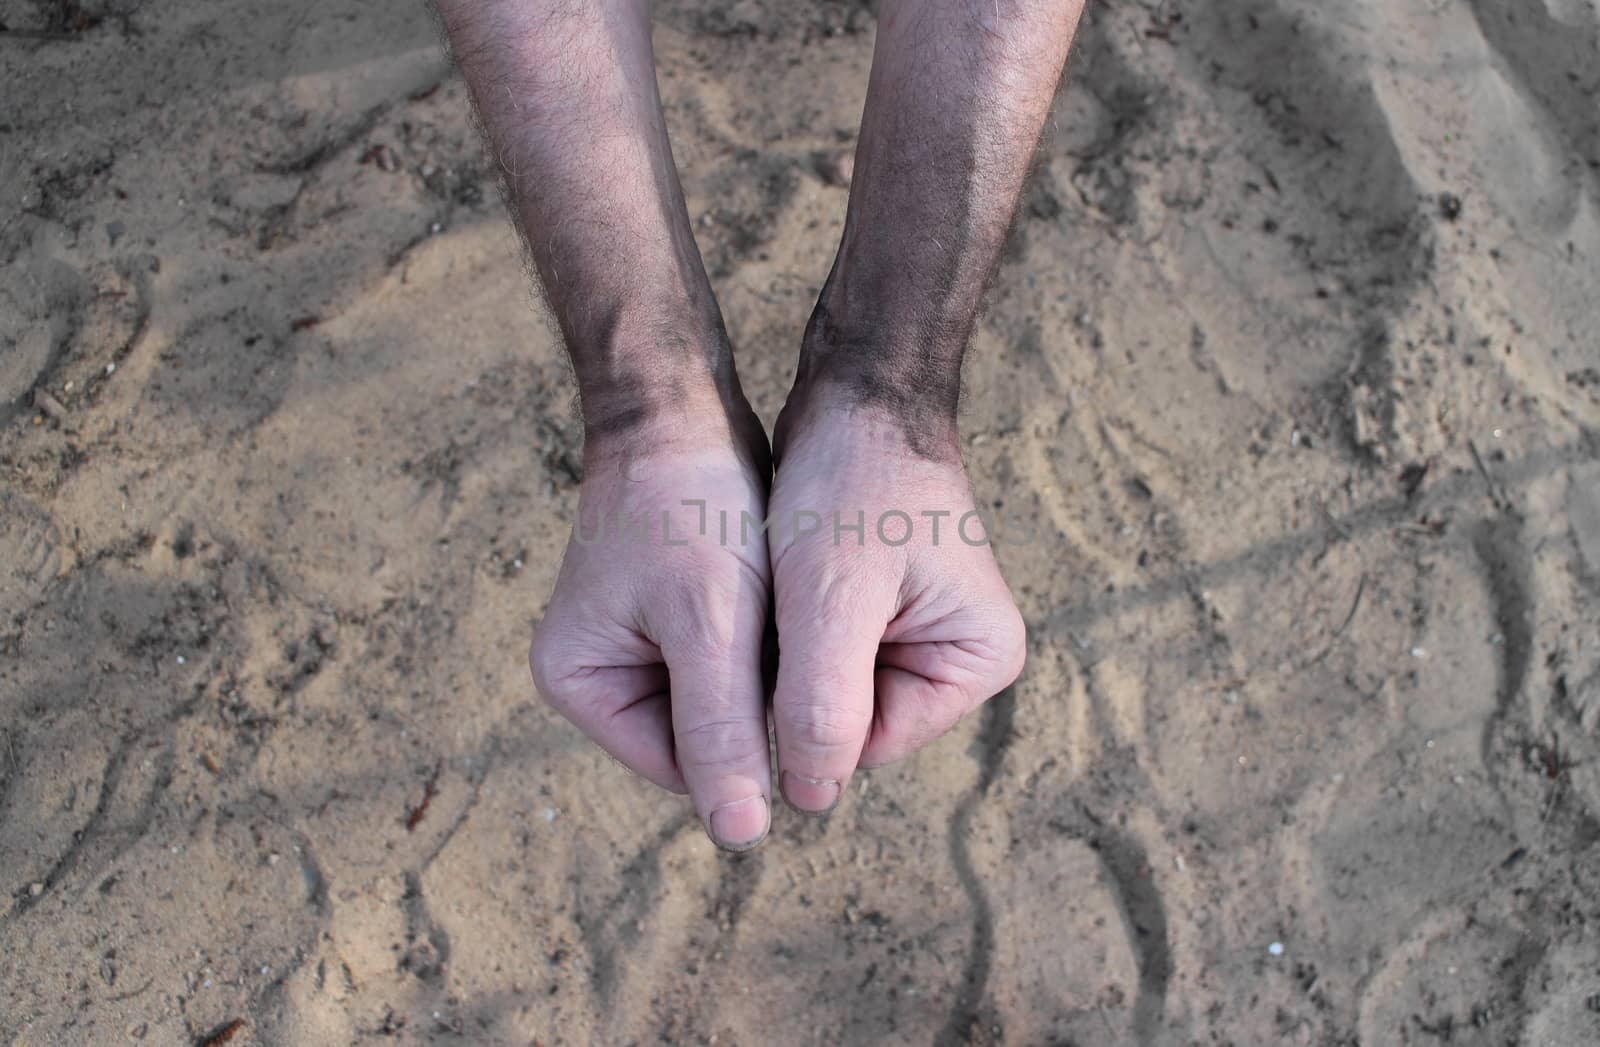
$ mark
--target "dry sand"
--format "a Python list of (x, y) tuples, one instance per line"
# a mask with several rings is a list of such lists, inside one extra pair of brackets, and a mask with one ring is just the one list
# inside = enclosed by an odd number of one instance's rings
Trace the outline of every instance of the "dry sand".
[[(235, 1044), (453, 1043), (1596, 1044), (1600, 1034), (1600, 17), (1595, 0), (1245, 0), (1094, 4), (969, 366), (964, 430), (979, 495), (1039, 519), (1038, 539), (1000, 549), (1032, 632), (1024, 680), (918, 759), (868, 775), (825, 823), (778, 812), (770, 842), (741, 859), (715, 853), (681, 802), (630, 779), (534, 698), (523, 659), (574, 510), (579, 434), (562, 354), (535, 312), (466, 102), (419, 4), (0, 0), (0, 1041), (18, 1044), (196, 1043), (231, 1027)], [(872, 42), (872, 18), (857, 4), (683, 0), (658, 12), (663, 85), (692, 213), (757, 407), (770, 422), (782, 402), (803, 322), (837, 239), (846, 193), (817, 172), (853, 140)]]

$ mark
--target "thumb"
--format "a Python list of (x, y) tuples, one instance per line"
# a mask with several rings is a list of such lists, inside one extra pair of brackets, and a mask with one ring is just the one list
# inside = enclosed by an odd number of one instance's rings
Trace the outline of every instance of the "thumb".
[(824, 813), (836, 804), (857, 765), (874, 719), (874, 667), (879, 644), (889, 617), (888, 610), (874, 606), (878, 601), (866, 597), (855, 601), (825, 598), (799, 601), (792, 614), (780, 614), (778, 622), (779, 663), (773, 705), (781, 788), (788, 804), (809, 813)]
[(708, 835), (721, 848), (738, 851), (754, 847), (766, 836), (770, 823), (771, 776), (761, 664), (763, 613), (738, 622), (738, 633), (717, 638), (699, 631), (667, 640), (660, 645), (668, 670), (676, 761)]

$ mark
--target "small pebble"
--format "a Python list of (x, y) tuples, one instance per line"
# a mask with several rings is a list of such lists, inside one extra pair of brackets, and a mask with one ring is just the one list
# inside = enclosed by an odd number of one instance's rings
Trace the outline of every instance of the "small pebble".
[(1411, 649), (1410, 653), (1413, 658), (1420, 659), (1426, 658), (1427, 652), (1425, 648), (1419, 646)]
[(1269, 954), (1275, 957), (1283, 956), (1285, 949), (1284, 944), (1275, 941), (1269, 944), (1268, 949)]
[(116, 366), (115, 362), (106, 364), (105, 372), (108, 376), (112, 374), (116, 371)]
[(845, 188), (850, 185), (853, 175), (853, 155), (847, 152), (832, 152), (819, 155), (815, 160), (815, 170), (825, 184), (836, 187)]
[(33, 405), (50, 418), (60, 420), (65, 414), (65, 408), (57, 399), (44, 389), (40, 388), (33, 391), (32, 401)]

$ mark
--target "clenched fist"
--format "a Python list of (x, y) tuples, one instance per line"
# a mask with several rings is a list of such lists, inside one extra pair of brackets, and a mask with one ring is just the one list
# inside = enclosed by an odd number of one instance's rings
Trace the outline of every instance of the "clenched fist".
[(1017, 678), (1025, 657), (1025, 628), (977, 518), (964, 469), (955, 453), (918, 448), (895, 418), (870, 409), (809, 404), (780, 423), (779, 459), (769, 508), (774, 521), (771, 551), (779, 659), (773, 709), (780, 785), (790, 805), (816, 813), (833, 807), (856, 767), (875, 767), (908, 756), (948, 731), (958, 720)]
[(578, 515), (554, 593), (532, 644), (530, 662), (536, 684), (547, 701), (626, 767), (666, 789), (689, 793), (712, 840), (734, 851), (756, 845), (768, 831), (771, 781), (761, 653), (771, 602), (770, 568), (764, 532), (746, 524), (748, 542), (722, 540), (721, 523), (763, 520), (769, 481), (765, 438), (740, 440), (714, 427), (706, 431), (633, 433), (622, 445), (587, 448)]

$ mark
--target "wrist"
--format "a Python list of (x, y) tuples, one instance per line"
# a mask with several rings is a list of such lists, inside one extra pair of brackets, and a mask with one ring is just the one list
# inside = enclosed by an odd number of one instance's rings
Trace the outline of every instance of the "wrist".
[(580, 406), (586, 434), (591, 440), (624, 434), (695, 407), (703, 408), (710, 402), (725, 399), (728, 391), (737, 389), (731, 347), (718, 315), (702, 315), (691, 309), (629, 303), (595, 311), (584, 326), (564, 322), (562, 328), (578, 386)]
[(843, 419), (857, 419), (898, 431), (907, 447), (923, 458), (959, 460), (958, 406), (965, 331), (953, 337), (910, 318), (901, 321), (892, 311), (867, 315), (840, 310), (825, 290), (806, 330), (795, 381), (779, 424), (779, 443), (786, 430), (832, 424)]
[(573, 354), (575, 360), (585, 358), (579, 377), (586, 468), (689, 451), (729, 448), (760, 473), (769, 470), (770, 455), (764, 430), (741, 390), (728, 341), (719, 324), (715, 331), (692, 336), (655, 331), (649, 339), (628, 339), (612, 346), (605, 354)]

